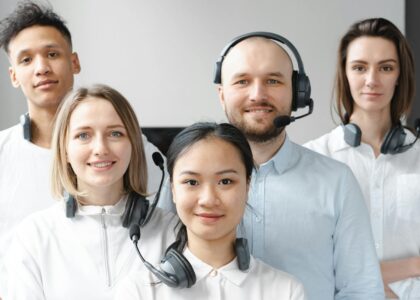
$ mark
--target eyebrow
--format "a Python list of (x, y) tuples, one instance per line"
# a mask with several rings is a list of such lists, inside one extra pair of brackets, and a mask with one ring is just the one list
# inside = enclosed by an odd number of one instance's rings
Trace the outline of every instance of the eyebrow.
[[(232, 169), (225, 169), (227, 170), (222, 170), (215, 173), (218, 175), (222, 175), (227, 173), (231, 173), (238, 174), (238, 172), (236, 170)], [(200, 173), (189, 170), (181, 171), (179, 175), (200, 175)]]
[[(234, 73), (232, 76), (232, 78), (238, 78), (243, 77), (248, 75), (248, 73), (244, 72), (237, 72), (239, 73)], [(266, 75), (270, 76), (281, 77), (281, 78), (286, 77), (282, 74), (284, 73), (278, 72), (271, 72)]]
[[(391, 63), (398, 63), (397, 60), (393, 59), (384, 59), (386, 60), (382, 60), (378, 62), (380, 64), (393, 62)], [(350, 63), (358, 63), (367, 64), (367, 62), (363, 60), (352, 60), (354, 61), (350, 61)]]
[[(63, 48), (58, 44), (56, 43), (51, 43), (53, 44), (48, 44), (41, 47), (41, 49), (59, 49)], [(26, 48), (28, 49), (23, 49), (18, 52), (16, 57), (18, 57), (18, 58), (27, 53), (32, 51), (32, 49), (30, 49)]]
[[(80, 126), (73, 129), (74, 130), (85, 130), (93, 128), (91, 127), (93, 126), (83, 125), (85, 126)], [(124, 129), (126, 128), (122, 125), (111, 125), (106, 127), (107, 129), (111, 129), (120, 128)]]

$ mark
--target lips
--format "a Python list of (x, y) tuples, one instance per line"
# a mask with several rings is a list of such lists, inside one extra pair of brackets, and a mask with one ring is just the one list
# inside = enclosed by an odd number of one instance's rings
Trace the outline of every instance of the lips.
[(255, 106), (251, 107), (245, 108), (245, 112), (254, 113), (270, 113), (274, 111), (273, 107), (271, 106)]
[(208, 223), (212, 223), (216, 222), (224, 216), (223, 214), (213, 213), (196, 213), (195, 215), (200, 218), (203, 222)]
[(112, 161), (98, 161), (96, 162), (92, 162), (88, 163), (88, 165), (94, 167), (94, 168), (103, 169), (109, 168), (111, 166), (116, 162)]
[(48, 79), (49, 80), (44, 80), (39, 82), (34, 85), (35, 88), (46, 87), (51, 85), (59, 83), (58, 82), (58, 80), (54, 80)]

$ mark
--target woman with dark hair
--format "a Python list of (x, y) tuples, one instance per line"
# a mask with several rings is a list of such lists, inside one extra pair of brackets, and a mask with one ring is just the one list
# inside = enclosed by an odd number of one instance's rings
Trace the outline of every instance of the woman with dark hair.
[(242, 218), (246, 205), (250, 179), (254, 167), (251, 149), (246, 139), (240, 131), (231, 124), (197, 123), (185, 129), (176, 136), (167, 153), (167, 164), (173, 197), (181, 222), (177, 240), (167, 251), (160, 267), (149, 273), (133, 273), (117, 288), (116, 299), (224, 299), (305, 299), (302, 285), (289, 275), (268, 266), (249, 255), (246, 240), (236, 238), (236, 229)]
[(413, 56), (407, 41), (395, 25), (383, 18), (365, 19), (353, 24), (341, 40), (338, 52), (335, 89), (336, 97), (336, 109), (343, 124), (331, 132), (305, 145), (309, 148), (343, 162), (350, 166), (361, 186), (370, 214), (377, 255), (381, 262), (381, 269), (387, 296), (392, 298), (397, 296), (401, 299), (416, 299), (420, 297), (420, 255), (420, 236), (418, 232), (420, 220), (420, 144), (417, 139), (420, 128), (416, 128), (416, 135), (402, 124), (409, 114), (414, 97), (414, 67)]

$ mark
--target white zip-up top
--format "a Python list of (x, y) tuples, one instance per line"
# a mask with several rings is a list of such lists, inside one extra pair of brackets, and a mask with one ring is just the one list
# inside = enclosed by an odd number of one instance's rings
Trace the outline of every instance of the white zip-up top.
[[(66, 218), (65, 209), (62, 201), (48, 209), (31, 215), (18, 227), (9, 252), (6, 256), (5, 262), (8, 279), (8, 294), (4, 299), (15, 300), (32, 299), (30, 300), (52, 299), (56, 300), (73, 299), (105, 300), (113, 298), (114, 286), (130, 272), (145, 268), (140, 260), (130, 239), (127, 228), (122, 227), (121, 216), (125, 208), (126, 197), (113, 206), (79, 206), (74, 218)], [(149, 223), (141, 229), (140, 249), (145, 258), (153, 264), (157, 264), (168, 245), (174, 241), (174, 228), (178, 220), (173, 214), (156, 209)]]

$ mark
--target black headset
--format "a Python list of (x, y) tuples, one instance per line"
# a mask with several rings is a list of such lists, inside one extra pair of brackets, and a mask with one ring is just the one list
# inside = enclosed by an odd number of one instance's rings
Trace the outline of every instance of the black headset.
[[(154, 152), (152, 156), (154, 163), (162, 170), (162, 175), (159, 187), (154, 199), (154, 201), (149, 211), (149, 201), (143, 196), (133, 191), (129, 193), (126, 204), (125, 209), (121, 218), (123, 227), (128, 228), (132, 225), (135, 224), (142, 227), (146, 225), (150, 219), (159, 200), (160, 194), (164, 179), (164, 172), (163, 159), (160, 153)], [(74, 218), (77, 208), (77, 202), (73, 196), (66, 192), (64, 194), (64, 198), (66, 210), (66, 218)]]
[(285, 38), (277, 34), (269, 32), (252, 32), (241, 35), (235, 38), (224, 47), (216, 64), (215, 68), (214, 83), (217, 84), (221, 84), (222, 80), (222, 65), (224, 60), (230, 49), (242, 41), (252, 37), (262, 37), (276, 41), (285, 45), (291, 50), (298, 64), (298, 71), (294, 70), (292, 76), (293, 95), (292, 106), (292, 110), (295, 111), (300, 108), (303, 108), (314, 104), (310, 97), (311, 91), (311, 87), (309, 79), (305, 72), (302, 60), (297, 50), (293, 44)]
[[(400, 123), (390, 129), (388, 133), (387, 133), (381, 146), (380, 151), (383, 154), (395, 154), (402, 153), (406, 151), (412, 147), (415, 143), (420, 135), (420, 119), (416, 119), (415, 124), (416, 138), (411, 144), (404, 145), (406, 134), (404, 129), (406, 128)], [(347, 144), (353, 147), (358, 147), (361, 143), (362, 132), (358, 125), (353, 123), (349, 123), (344, 126), (344, 139)]]
[[(138, 242), (140, 238), (140, 226), (134, 223), (130, 228), (130, 237), (134, 244), (137, 252), (140, 258), (149, 271), (157, 277), (160, 281), (169, 286), (175, 288), (189, 288), (195, 284), (196, 280), (196, 276), (193, 268), (185, 256), (182, 254), (187, 242), (187, 236), (185, 226), (182, 225), (176, 241), (168, 247), (157, 269), (144, 259), (138, 248)], [(246, 238), (237, 238), (234, 246), (237, 258), (238, 268), (243, 271), (249, 270), (250, 258), (250, 254)]]
[(31, 122), (30, 117), (28, 112), (20, 116), (20, 124), (22, 125), (23, 129), (23, 135), (24, 139), (30, 142), (31, 140)]

